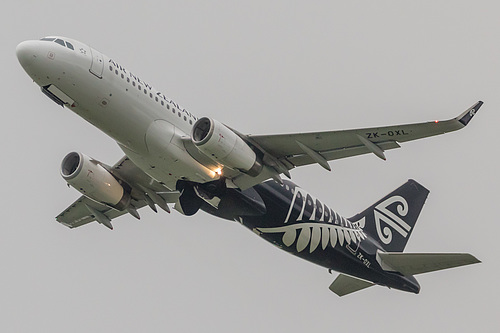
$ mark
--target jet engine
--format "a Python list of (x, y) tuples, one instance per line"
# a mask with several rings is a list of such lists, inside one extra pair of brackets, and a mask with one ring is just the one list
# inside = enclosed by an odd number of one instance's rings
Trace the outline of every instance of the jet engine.
[(221, 123), (207, 117), (202, 117), (194, 125), (192, 129), (191, 137), (194, 144), (202, 153), (218, 163), (235, 170), (239, 170), (246, 173), (251, 176), (256, 176), (262, 171), (262, 164), (259, 160), (256, 154), (244, 140), (233, 131)]
[(61, 175), (67, 182), (70, 185), (87, 197), (95, 201), (106, 204), (120, 210), (126, 209), (130, 204), (131, 196), (112, 174), (102, 166), (100, 162), (93, 159), (83, 154), (76, 152), (70, 152), (63, 160), (61, 166)]

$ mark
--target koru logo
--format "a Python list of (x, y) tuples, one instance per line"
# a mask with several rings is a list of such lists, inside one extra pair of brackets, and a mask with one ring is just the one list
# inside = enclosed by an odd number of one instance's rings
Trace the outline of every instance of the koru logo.
[[(394, 230), (406, 238), (412, 227), (401, 218), (407, 216), (409, 209), (407, 201), (402, 196), (392, 196), (376, 206), (374, 210), (374, 214), (376, 229), (378, 235), (381, 241), (385, 244), (391, 243), (392, 239), (392, 230)], [(394, 203), (398, 204), (396, 209), (399, 216), (388, 209), (389, 206)], [(382, 227), (382, 222), (388, 226)]]
[(469, 113), (470, 117), (473, 117), (475, 115), (476, 111), (475, 109), (471, 109)]

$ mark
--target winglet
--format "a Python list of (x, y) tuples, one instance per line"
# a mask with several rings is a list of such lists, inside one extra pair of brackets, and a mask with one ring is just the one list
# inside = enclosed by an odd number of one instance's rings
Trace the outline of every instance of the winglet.
[(469, 123), (474, 116), (483, 104), (483, 102), (482, 101), (478, 101), (478, 102), (465, 111), (460, 115), (456, 118), (457, 120), (465, 126)]

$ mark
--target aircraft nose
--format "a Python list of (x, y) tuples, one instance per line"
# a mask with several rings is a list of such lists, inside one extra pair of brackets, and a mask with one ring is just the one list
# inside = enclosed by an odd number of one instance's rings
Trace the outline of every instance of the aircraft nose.
[(27, 71), (31, 66), (33, 64), (37, 57), (36, 46), (36, 41), (25, 41), (16, 46), (16, 55), (22, 67)]

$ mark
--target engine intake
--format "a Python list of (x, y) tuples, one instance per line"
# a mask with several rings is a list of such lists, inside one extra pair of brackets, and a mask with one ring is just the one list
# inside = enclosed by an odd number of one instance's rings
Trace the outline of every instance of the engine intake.
[(61, 166), (61, 175), (67, 182), (70, 185), (87, 197), (95, 201), (109, 205), (119, 210), (125, 210), (130, 204), (131, 199), (130, 195), (112, 174), (101, 165), (101, 163), (81, 153), (75, 152), (71, 152), (64, 157)]
[(223, 165), (228, 168), (242, 171), (251, 176), (257, 176), (262, 170), (262, 164), (259, 160), (256, 154), (244, 140), (233, 131), (221, 123), (208, 117), (202, 117), (193, 125), (191, 136), (193, 142), (198, 149), (204, 154), (216, 162)]

